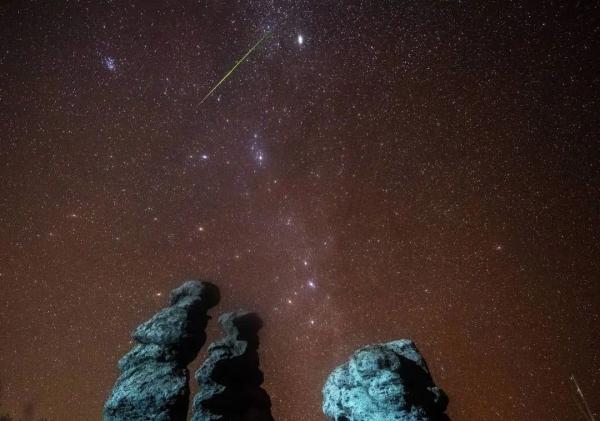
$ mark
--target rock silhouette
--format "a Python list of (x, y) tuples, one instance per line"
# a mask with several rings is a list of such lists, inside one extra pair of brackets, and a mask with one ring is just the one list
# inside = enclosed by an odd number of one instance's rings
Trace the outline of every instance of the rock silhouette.
[(448, 420), (444, 413), (448, 403), (447, 395), (434, 384), (425, 361), (413, 342), (409, 340), (400, 340), (392, 342), (364, 347), (355, 352), (346, 363), (336, 368), (329, 376), (323, 389), (323, 413), (333, 421), (419, 421)]
[(229, 421), (273, 421), (270, 398), (266, 391), (260, 387), (263, 382), (263, 374), (260, 370), (258, 352), (259, 343), (258, 332), (264, 324), (257, 314), (243, 311), (224, 314), (218, 319), (225, 333), (225, 337), (211, 344), (208, 350), (208, 357), (196, 374), (196, 378), (200, 388), (194, 399), (192, 421), (224, 420)]
[(186, 420), (189, 402), (189, 373), (186, 367), (195, 357), (206, 340), (205, 329), (210, 317), (205, 313), (219, 302), (219, 289), (209, 282), (189, 281), (170, 292), (170, 306), (163, 309), (135, 329), (132, 336), (137, 343), (118, 363), (121, 372), (104, 407), (104, 421), (139, 421), (144, 420), (167, 421), (181, 421)]

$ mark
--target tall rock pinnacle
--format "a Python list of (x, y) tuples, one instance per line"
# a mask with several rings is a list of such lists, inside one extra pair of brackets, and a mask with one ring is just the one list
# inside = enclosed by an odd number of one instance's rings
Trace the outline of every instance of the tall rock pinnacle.
[(209, 282), (189, 281), (170, 292), (170, 306), (163, 309), (135, 329), (132, 336), (137, 343), (117, 364), (121, 372), (104, 407), (104, 421), (140, 421), (144, 420), (167, 421), (184, 421), (187, 415), (189, 396), (189, 373), (186, 367), (195, 357), (206, 340), (205, 329), (210, 318), (206, 312), (220, 301), (219, 289)]
[(258, 332), (262, 326), (262, 321), (257, 314), (242, 311), (222, 314), (219, 320), (225, 333), (225, 337), (211, 344), (208, 349), (208, 357), (196, 374), (196, 378), (201, 389), (194, 399), (192, 421), (210, 421), (214, 420), (233, 421), (273, 421), (270, 398), (266, 391), (260, 387), (263, 382), (263, 375), (259, 368), (259, 360), (258, 351), (259, 343)]

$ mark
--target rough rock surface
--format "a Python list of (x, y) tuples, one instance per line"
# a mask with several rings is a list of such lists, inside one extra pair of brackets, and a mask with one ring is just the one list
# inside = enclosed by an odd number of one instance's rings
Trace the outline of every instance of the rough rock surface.
[(263, 374), (259, 368), (259, 360), (258, 351), (259, 343), (258, 332), (262, 326), (262, 322), (257, 314), (242, 311), (223, 314), (219, 320), (225, 333), (225, 337), (211, 344), (208, 350), (208, 357), (196, 374), (196, 379), (200, 387), (199, 393), (194, 397), (192, 421), (224, 420), (229, 421), (273, 421), (270, 398), (266, 391), (260, 387), (263, 382)]
[(444, 413), (448, 403), (448, 399), (445, 393), (435, 385), (423, 358), (411, 340), (399, 340), (387, 343), (368, 346), (355, 352), (348, 362), (336, 368), (329, 376), (323, 390), (323, 411), (330, 420), (339, 421), (411, 421), (448, 420)]
[(205, 329), (210, 317), (205, 313), (217, 304), (220, 298), (218, 288), (209, 282), (189, 281), (170, 292), (170, 306), (163, 309), (135, 329), (132, 336), (137, 343), (118, 363), (121, 373), (104, 407), (104, 421), (138, 421), (145, 420), (168, 421), (186, 420), (189, 401), (189, 373), (186, 367), (195, 357), (206, 340)]

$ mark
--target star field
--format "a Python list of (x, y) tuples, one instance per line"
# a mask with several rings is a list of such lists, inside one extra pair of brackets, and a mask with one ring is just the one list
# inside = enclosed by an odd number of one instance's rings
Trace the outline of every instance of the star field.
[[(131, 347), (130, 331), (167, 303), (167, 293), (186, 279), (210, 279), (219, 285), (223, 299), (212, 315), (239, 308), (256, 311), (266, 320), (261, 335), (261, 363), (276, 420), (321, 420), (321, 388), (327, 375), (361, 345), (403, 338), (413, 338), (427, 360), (435, 380), (450, 396), (449, 416), (454, 420), (581, 420), (570, 390), (569, 376), (575, 375), (596, 417), (600, 412), (600, 234), (599, 74), (600, 10), (597, 2), (456, 2), (119, 1), (40, 2), (13, 0), (0, 3), (0, 412), (62, 420), (100, 420), (101, 407), (117, 375), (116, 362)], [(271, 34), (205, 101), (200, 100), (265, 33)], [(209, 327), (209, 342), (221, 336), (214, 319)]]

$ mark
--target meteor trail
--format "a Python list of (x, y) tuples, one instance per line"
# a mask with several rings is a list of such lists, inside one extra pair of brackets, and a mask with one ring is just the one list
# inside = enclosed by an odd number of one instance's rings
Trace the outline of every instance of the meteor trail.
[(201, 101), (200, 104), (204, 103), (207, 98), (225, 81), (248, 56), (271, 34), (268, 31), (263, 37), (250, 48), (243, 57), (236, 62), (236, 63), (225, 75), (206, 95)]
[(574, 397), (579, 410), (581, 411), (586, 421), (595, 421), (596, 419), (592, 412), (578, 383), (574, 375), (570, 375), (570, 379), (573, 385), (572, 391), (573, 391), (575, 395)]

